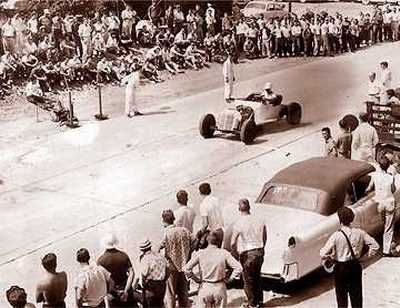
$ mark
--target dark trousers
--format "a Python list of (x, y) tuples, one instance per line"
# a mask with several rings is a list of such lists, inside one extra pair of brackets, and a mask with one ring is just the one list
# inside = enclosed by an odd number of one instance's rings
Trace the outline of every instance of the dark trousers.
[(164, 307), (164, 302), (163, 304), (166, 289), (166, 285), (165, 281), (148, 281), (144, 289), (143, 294), (143, 307), (146, 308), (160, 308)]
[(244, 290), (248, 299), (248, 304), (254, 307), (261, 305), (262, 307), (263, 299), (263, 293), (260, 273), (264, 258), (264, 250), (263, 248), (246, 251), (240, 254), (240, 262), (243, 268), (242, 276), (244, 283)]
[[(179, 272), (174, 270), (170, 272), (169, 277), (167, 281), (165, 303), (166, 308), (174, 307), (185, 308), (189, 307), (189, 301), (188, 297), (189, 287), (189, 283), (186, 278), (184, 272)], [(178, 305), (176, 305), (176, 298), (178, 301)]]
[(335, 282), (335, 288), (338, 308), (348, 308), (348, 295), (350, 298), (352, 308), (362, 308), (362, 269), (361, 265), (358, 260), (352, 260), (345, 262), (338, 262), (335, 266), (334, 276)]

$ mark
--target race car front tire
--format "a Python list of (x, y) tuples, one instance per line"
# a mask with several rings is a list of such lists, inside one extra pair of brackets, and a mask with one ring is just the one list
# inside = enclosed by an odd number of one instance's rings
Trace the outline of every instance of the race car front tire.
[(199, 126), (200, 135), (204, 138), (209, 138), (213, 137), (215, 130), (216, 125), (216, 121), (214, 115), (210, 114), (207, 114), (203, 116), (200, 121)]
[(249, 119), (247, 119), (242, 125), (240, 133), (240, 137), (241, 141), (245, 143), (246, 145), (251, 144), (254, 140), (256, 136), (257, 132), (257, 128), (255, 123), (253, 119), (251, 118)]

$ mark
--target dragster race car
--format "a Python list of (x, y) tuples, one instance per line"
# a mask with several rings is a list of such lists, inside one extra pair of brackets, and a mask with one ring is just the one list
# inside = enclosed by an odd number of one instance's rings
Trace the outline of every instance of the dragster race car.
[(302, 116), (302, 108), (300, 104), (296, 102), (292, 102), (288, 104), (282, 104), (282, 95), (276, 95), (274, 100), (270, 101), (266, 101), (263, 93), (252, 93), (243, 99), (231, 99), (232, 103), (223, 111), (217, 117), (212, 114), (207, 114), (202, 117), (200, 121), (199, 128), (200, 134), (205, 138), (209, 138), (213, 137), (216, 131), (224, 133), (234, 134), (240, 136), (240, 140), (246, 144), (251, 144), (257, 136), (257, 131), (263, 124), (274, 121), (278, 121), (283, 118), (286, 118), (287, 122), (292, 125), (296, 125), (300, 123)]

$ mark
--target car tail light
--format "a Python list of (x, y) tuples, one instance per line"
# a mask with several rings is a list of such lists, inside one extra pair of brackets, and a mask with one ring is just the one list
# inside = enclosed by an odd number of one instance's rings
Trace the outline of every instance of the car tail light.
[(296, 244), (296, 241), (294, 237), (293, 236), (289, 238), (288, 243), (288, 247), (291, 248), (295, 248)]

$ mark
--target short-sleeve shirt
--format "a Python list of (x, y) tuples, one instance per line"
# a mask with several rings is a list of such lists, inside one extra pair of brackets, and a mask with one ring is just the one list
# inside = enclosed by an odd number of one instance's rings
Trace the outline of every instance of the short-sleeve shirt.
[(180, 205), (178, 209), (174, 211), (175, 221), (175, 225), (177, 226), (186, 228), (189, 232), (193, 233), (193, 225), (195, 217), (195, 212), (192, 207), (186, 206), (182, 206)]
[(160, 254), (150, 251), (143, 256), (140, 261), (140, 271), (142, 278), (148, 281), (150, 280), (155, 281), (162, 281), (166, 279), (167, 262), (165, 258)]
[(111, 275), (111, 277), (117, 287), (124, 288), (126, 284), (128, 277), (128, 272), (131, 267), (132, 269), (132, 264), (128, 255), (125, 253), (116, 249), (108, 249), (101, 255), (97, 261), (97, 265), (104, 267)]
[(85, 303), (90, 306), (95, 307), (99, 305), (103, 302), (104, 298), (107, 294), (107, 284), (110, 280), (111, 274), (103, 267), (92, 264), (85, 267), (78, 275), (75, 282), (75, 288), (79, 297), (81, 298), (83, 303)]
[(201, 217), (207, 217), (208, 219), (208, 227), (211, 231), (223, 228), (224, 224), (222, 212), (222, 210), (220, 206), (218, 198), (217, 198), (213, 196), (206, 196), (203, 200), (200, 205), (200, 213)]
[(264, 222), (253, 215), (242, 215), (236, 222), (233, 227), (233, 234), (239, 234), (238, 238), (237, 243), (238, 252), (241, 253), (255, 249), (263, 248), (263, 239), (264, 229), (265, 225)]

